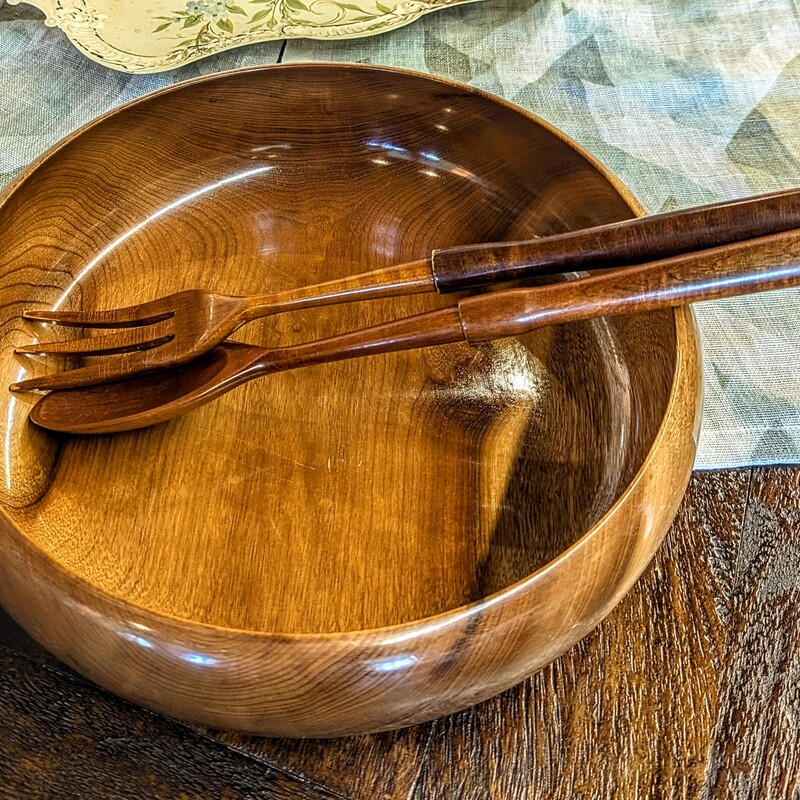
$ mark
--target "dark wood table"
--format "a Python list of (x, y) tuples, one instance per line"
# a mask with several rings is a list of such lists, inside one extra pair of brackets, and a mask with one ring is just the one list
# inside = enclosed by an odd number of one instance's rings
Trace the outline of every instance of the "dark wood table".
[(261, 739), (185, 725), (141, 709), (92, 685), (50, 656), (4, 615), (0, 616), (0, 798), (277, 798), (405, 798), (416, 800), (503, 798), (797, 798), (800, 790), (800, 469), (762, 468), (696, 474), (667, 541), (638, 584), (599, 628), (548, 668), (498, 698), (453, 716), (400, 732), (331, 741)]

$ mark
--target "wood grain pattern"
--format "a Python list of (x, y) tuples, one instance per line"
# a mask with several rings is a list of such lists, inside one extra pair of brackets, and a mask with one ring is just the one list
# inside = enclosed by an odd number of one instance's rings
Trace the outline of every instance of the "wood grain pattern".
[[(2, 406), (7, 454), (0, 462), (3, 521), (0, 531), (0, 602), (39, 641), (82, 674), (136, 702), (196, 722), (269, 734), (333, 736), (408, 725), (471, 705), (516, 683), (580, 639), (617, 604), (655, 552), (680, 501), (691, 468), (699, 411), (697, 347), (691, 314), (682, 310), (571, 325), (475, 348), (459, 345), (310, 368), (254, 382), (173, 424), (111, 437), (57, 439), (31, 430), (21, 398)], [(0, 367), (8, 384), (21, 369), (10, 350), (29, 338), (20, 314), (28, 308), (114, 308), (198, 284), (223, 293), (257, 294), (420, 258), (442, 244), (523, 238), (631, 217), (632, 201), (608, 175), (563, 138), (510, 106), (449, 83), (374, 68), (302, 65), (209, 77), (150, 96), (89, 126), (30, 172), (1, 206), (0, 247), (8, 257), (0, 281), (6, 311)], [(302, 341), (448, 303), (430, 295), (288, 314), (254, 323), (245, 330), (252, 344)]]
[[(44, 795), (54, 772), (64, 783), (83, 774), (82, 798), (106, 797), (118, 764), (94, 758), (119, 717), (131, 734), (116, 744), (133, 758), (143, 749), (153, 753), (177, 736), (180, 752), (201, 733), (269, 767), (351, 800), (389, 798), (401, 800), (497, 800), (679, 797), (748, 800), (753, 797), (794, 797), (800, 745), (797, 729), (791, 648), (796, 640), (796, 582), (792, 569), (800, 544), (795, 534), (800, 504), (800, 469), (768, 469), (695, 474), (666, 542), (635, 587), (593, 633), (531, 680), (473, 709), (439, 721), (396, 732), (329, 741), (264, 739), (205, 730), (189, 731), (88, 687), (69, 694), (58, 676), (67, 669), (0, 615), (0, 646), (5, 647), (14, 669), (6, 668), (4, 694), (24, 698), (4, 705), (11, 712), (0, 715), (0, 750), (24, 728), (35, 742), (48, 741), (48, 747), (31, 747), (25, 759), (7, 759), (11, 777), (34, 797)], [(226, 761), (201, 747), (183, 760), (184, 773), (170, 772), (171, 797), (203, 780), (210, 766)], [(52, 732), (57, 726), (45, 709), (55, 703), (71, 721), (79, 715), (94, 723), (53, 754)], [(141, 785), (136, 771), (128, 774), (132, 797)], [(107, 706), (107, 715), (91, 716), (90, 709)], [(52, 664), (44, 677), (35, 662)]]
[(173, 798), (204, 800), (211, 797), (281, 800), (333, 800), (337, 796), (307, 781), (293, 778), (210, 740), (157, 717), (51, 669), (37, 666), (0, 648), (0, 712), (2, 743), (0, 750), (0, 797), (4, 800), (28, 800), (32, 798), (58, 798), (62, 800)]
[(800, 793), (800, 719), (797, 712), (800, 702), (800, 643), (797, 632), (800, 619), (800, 551), (797, 534), (800, 528), (800, 470), (755, 470), (733, 581), (731, 621), (725, 648), (729, 656), (721, 663), (722, 711), (716, 721), (706, 769), (706, 780), (702, 797), (797, 797)]

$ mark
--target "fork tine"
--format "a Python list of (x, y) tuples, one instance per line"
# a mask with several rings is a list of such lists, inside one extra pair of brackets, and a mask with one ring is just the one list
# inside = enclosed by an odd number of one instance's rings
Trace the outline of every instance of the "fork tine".
[(107, 355), (148, 350), (166, 343), (174, 338), (172, 334), (156, 336), (150, 328), (136, 329), (66, 341), (36, 343), (16, 348), (14, 353), (26, 355), (54, 355), (58, 354)]
[(15, 383), (9, 386), (9, 390), (16, 393), (29, 392), (44, 392), (52, 390), (75, 388), (90, 385), (96, 382), (98, 373), (97, 368), (93, 365), (64, 371)]
[(8, 388), (13, 392), (26, 392), (30, 391), (43, 392), (52, 390), (76, 388), (121, 380), (130, 376), (133, 371), (139, 372), (156, 370), (158, 365), (151, 362), (147, 351), (127, 354), (113, 361), (106, 360), (93, 364), (25, 380), (13, 384)]
[(74, 327), (100, 328), (135, 327), (157, 323), (172, 317), (176, 311), (169, 309), (165, 302), (170, 298), (161, 298), (146, 303), (105, 311), (61, 311), (39, 310), (26, 311), (22, 314), (24, 319), (41, 322), (52, 323), (63, 326)]

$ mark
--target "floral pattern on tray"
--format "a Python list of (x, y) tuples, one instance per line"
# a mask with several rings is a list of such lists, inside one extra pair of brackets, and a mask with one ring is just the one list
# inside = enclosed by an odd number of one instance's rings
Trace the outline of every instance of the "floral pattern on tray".
[[(190, 0), (181, 8), (172, 0), (154, 0), (150, 4), (114, 2), (110, 0), (23, 0), (46, 13), (46, 24), (61, 28), (76, 46), (91, 58), (120, 71), (145, 73), (168, 70), (214, 53), (252, 43), (289, 38), (353, 38), (383, 32), (410, 23), (422, 15), (444, 7), (477, 0), (252, 0)], [(8, 0), (13, 6), (22, 0)]]

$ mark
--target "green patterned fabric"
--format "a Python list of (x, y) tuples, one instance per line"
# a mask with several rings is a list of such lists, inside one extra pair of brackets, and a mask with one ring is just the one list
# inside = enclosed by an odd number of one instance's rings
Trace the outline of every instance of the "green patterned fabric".
[[(158, 87), (196, 75), (249, 64), (312, 60), (365, 62), (403, 67), (450, 77), (503, 96), (557, 125), (612, 169), (651, 212), (800, 185), (800, 9), (790, 0), (488, 0), (439, 11), (397, 31), (373, 38), (319, 42), (301, 40), (257, 45), (215, 56), (169, 74), (134, 76), (117, 73), (84, 60), (58, 31), (44, 28), (37, 10), (0, 5), (0, 182), (7, 183), (21, 168), (71, 129), (113, 106)], [(697, 463), (702, 468), (772, 463), (800, 463), (800, 290), (696, 305), (704, 352), (706, 391), (704, 422)]]

